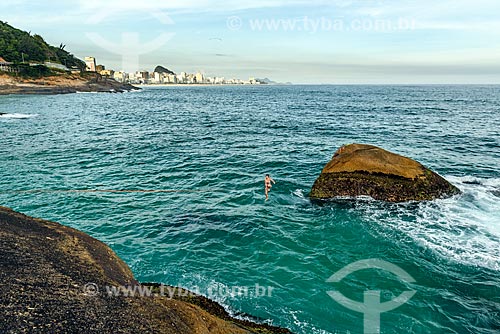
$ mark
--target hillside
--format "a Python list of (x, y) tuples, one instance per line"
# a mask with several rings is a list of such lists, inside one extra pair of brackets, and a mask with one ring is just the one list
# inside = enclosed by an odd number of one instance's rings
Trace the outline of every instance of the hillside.
[(153, 72), (162, 73), (170, 74), (174, 75), (175, 73), (172, 71), (160, 65), (156, 66), (156, 67)]
[[(86, 63), (64, 50), (64, 44), (56, 47), (50, 45), (39, 35), (17, 29), (4, 22), (0, 21), (0, 57), (9, 62), (14, 63), (12, 71), (0, 72), (0, 95), (17, 94), (61, 94), (79, 92), (123, 92), (138, 89), (128, 84), (120, 83), (111, 78), (106, 78), (95, 72), (85, 72)], [(44, 62), (58, 63), (70, 69), (77, 69), (81, 72), (74, 74), (45, 66)]]
[(39, 35), (17, 29), (4, 22), (0, 21), (0, 56), (7, 61), (15, 63), (28, 62), (43, 62), (48, 61), (62, 64), (69, 68), (77, 68), (81, 70), (85, 69), (85, 63), (64, 49), (65, 45), (62, 44), (58, 47), (51, 46)]

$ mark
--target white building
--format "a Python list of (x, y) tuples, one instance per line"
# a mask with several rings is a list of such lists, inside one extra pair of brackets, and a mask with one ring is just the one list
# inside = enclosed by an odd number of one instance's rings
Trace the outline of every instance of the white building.
[(1, 57), (0, 58), (0, 71), (9, 72), (18, 72), (17, 68), (13, 66), (14, 65), (10, 62), (7, 62), (6, 60)]
[(197, 72), (194, 79), (195, 79), (196, 83), (198, 83), (199, 84), (204, 83), (204, 77), (202, 73), (198, 72)]
[(166, 83), (172, 83), (174, 84), (178, 82), (177, 80), (177, 76), (174, 74), (169, 74), (166, 78)]
[(45, 63), (44, 61), (44, 65), (49, 68), (62, 70), (65, 71), (70, 71), (67, 67), (63, 65), (58, 63), (50, 62), (46, 61)]
[(124, 83), (124, 82), (128, 81), (129, 78), (128, 73), (121, 71), (119, 72), (115, 72), (113, 75), (113, 77), (116, 81)]
[(129, 74), (129, 82), (133, 84), (146, 84), (150, 82), (149, 76), (149, 72), (145, 71), (137, 71), (137, 72)]
[(187, 81), (187, 76), (185, 72), (181, 72), (181, 73), (177, 75), (177, 79), (178, 83), (186, 83)]
[(159, 84), (163, 83), (163, 77), (162, 73), (156, 72), (154, 72), (153, 77), (153, 79), (151, 81), (156, 84)]
[(86, 69), (86, 71), (91, 72), (96, 72), (96, 61), (94, 57), (85, 57)]
[(135, 83), (136, 79), (136, 77), (135, 73), (131, 72), (133, 73), (128, 73), (128, 77), (130, 82), (133, 83)]
[(223, 77), (216, 77), (214, 81), (215, 84), (225, 84), (226, 82), (225, 78)]

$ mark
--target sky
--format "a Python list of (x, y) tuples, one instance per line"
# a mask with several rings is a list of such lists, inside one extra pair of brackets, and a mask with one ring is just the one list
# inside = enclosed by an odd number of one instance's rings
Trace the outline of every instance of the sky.
[(176, 72), (202, 72), (207, 75), (231, 78), (267, 77), (275, 81), (311, 84), (436, 84), (445, 83), (500, 84), (500, 1), (496, 0), (351, 0), (310, 1), (302, 0), (241, 0), (237, 1), (181, 0), (162, 1), (152, 0), (63, 0), (45, 1), (3, 0), (0, 4), (0, 19), (20, 29), (41, 35), (52, 45), (65, 44), (67, 50), (79, 57), (94, 56), (99, 64), (118, 71), (153, 70), (156, 65), (162, 65)]

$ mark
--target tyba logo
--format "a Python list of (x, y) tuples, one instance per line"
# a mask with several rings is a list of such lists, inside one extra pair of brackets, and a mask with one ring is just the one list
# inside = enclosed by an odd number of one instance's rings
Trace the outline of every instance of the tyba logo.
[[(364, 334), (376, 334), (380, 333), (380, 314), (396, 309), (410, 300), (417, 291), (412, 290), (403, 292), (395, 298), (389, 301), (381, 302), (381, 291), (377, 290), (369, 290), (364, 292), (364, 302), (353, 301), (337, 291), (327, 291), (328, 295), (341, 305), (356, 312), (363, 313), (364, 317)], [(355, 262), (346, 266), (331, 276), (326, 282), (337, 283), (341, 281), (347, 276), (360, 270), (369, 269), (380, 269), (391, 273), (398, 277), (401, 281), (408, 283), (414, 283), (415, 281), (408, 273), (401, 268), (389, 262), (379, 259), (367, 259)]]

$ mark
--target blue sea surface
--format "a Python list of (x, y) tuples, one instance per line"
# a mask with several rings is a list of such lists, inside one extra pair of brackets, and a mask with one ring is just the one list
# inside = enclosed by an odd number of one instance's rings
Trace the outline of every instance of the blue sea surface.
[[(175, 284), (209, 295), (239, 317), (252, 317), (302, 333), (363, 333), (363, 314), (341, 306), (326, 293), (333, 290), (361, 303), (366, 290), (380, 291), (383, 303), (408, 290), (417, 292), (406, 304), (380, 315), (381, 333), (500, 333), (500, 86), (245, 86), (147, 88), (139, 92), (120, 94), (80, 94), (45, 96), (0, 96), (0, 129), (0, 204), (35, 217), (56, 221), (81, 230), (106, 243), (128, 264), (139, 281)], [(370, 143), (415, 159), (444, 176), (463, 191), (463, 195), (422, 203), (390, 204), (367, 199), (339, 200), (321, 206), (310, 202), (307, 196), (316, 177), (342, 143)], [(349, 264), (366, 259), (380, 259), (396, 265), (416, 280), (411, 283), (386, 270), (366, 268), (348, 275), (339, 282), (327, 282), (330, 276)], [(277, 181), (265, 202), (263, 180), (267, 172)], [(165, 192), (84, 192), (75, 190), (161, 190)], [(250, 288), (249, 294), (227, 293), (237, 286)], [(255, 288), (272, 288), (257, 296)]]

